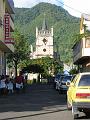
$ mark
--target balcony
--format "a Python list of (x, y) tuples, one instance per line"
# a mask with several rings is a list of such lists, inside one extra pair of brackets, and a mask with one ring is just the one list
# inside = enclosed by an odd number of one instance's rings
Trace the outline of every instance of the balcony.
[(13, 0), (5, 0), (5, 12), (7, 13), (14, 14), (14, 4)]
[(10, 52), (14, 52), (14, 45), (12, 44), (7, 44), (6, 43), (7, 49), (8, 47)]
[(90, 58), (90, 37), (86, 37), (88, 38), (84, 38), (80, 41), (75, 44), (72, 49), (73, 49), (73, 58), (74, 64), (81, 64), (88, 61), (88, 58)]
[(1, 39), (0, 41), (0, 50), (1, 50), (7, 53), (8, 52), (14, 52), (14, 45), (12, 44), (5, 44)]

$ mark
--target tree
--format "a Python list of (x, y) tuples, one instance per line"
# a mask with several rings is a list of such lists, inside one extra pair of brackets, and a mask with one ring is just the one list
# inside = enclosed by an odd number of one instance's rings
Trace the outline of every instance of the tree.
[(42, 74), (43, 77), (47, 77), (52, 74), (53, 64), (53, 59), (47, 56), (48, 57), (37, 58), (39, 59), (30, 60), (29, 65), (28, 65), (23, 69), (24, 73), (26, 71), (31, 72), (38, 73)]
[(52, 76), (53, 74), (57, 74), (58, 72), (62, 72), (63, 71), (63, 67), (60, 63), (60, 62), (54, 59), (47, 56), (48, 57), (37, 58), (39, 59), (30, 60), (29, 65), (23, 69), (24, 73), (26, 71), (30, 72), (34, 72), (42, 74), (42, 77), (47, 78), (48, 76)]
[(63, 63), (59, 63), (61, 62), (57, 60), (54, 60), (53, 65), (54, 63), (54, 74), (56, 74), (60, 72), (61, 74), (63, 71)]
[(82, 38), (86, 37), (84, 38), (89, 37), (90, 37), (90, 32), (87, 28), (86, 30), (87, 26), (85, 24), (84, 26), (84, 33), (80, 34), (78, 34), (74, 35), (74, 43), (72, 44), (74, 44), (80, 41), (81, 39), (82, 41)]
[(29, 59), (30, 49), (29, 45), (30, 46), (25, 36), (18, 31), (16, 30), (15, 29), (14, 36), (15, 41), (14, 46), (14, 50), (15, 48), (14, 53), (9, 54), (8, 57), (8, 61), (9, 65), (12, 64), (14, 64), (15, 70), (15, 76), (17, 76), (17, 68), (19, 64), (19, 69), (23, 63), (24, 66), (24, 64), (28, 64), (27, 60), (28, 62)]

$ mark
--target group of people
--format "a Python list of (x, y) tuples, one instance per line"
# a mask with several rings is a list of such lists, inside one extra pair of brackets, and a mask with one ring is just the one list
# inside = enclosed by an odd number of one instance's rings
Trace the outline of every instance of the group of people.
[(10, 79), (8, 75), (1, 75), (0, 78), (0, 94), (3, 94), (1, 95), (5, 94), (4, 95), (6, 94), (10, 92), (13, 93), (13, 80), (11, 78)]
[(26, 90), (25, 89), (26, 80), (25, 80), (23, 75), (20, 73), (19, 76), (18, 76), (14, 79), (11, 78), (7, 75), (1, 75), (0, 78), (0, 94), (3, 95), (10, 94), (16, 92), (18, 93), (19, 92), (22, 90)]

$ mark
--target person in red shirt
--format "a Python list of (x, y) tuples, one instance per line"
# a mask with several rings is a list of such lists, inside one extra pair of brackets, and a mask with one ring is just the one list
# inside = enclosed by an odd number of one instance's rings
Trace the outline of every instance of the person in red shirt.
[(22, 72), (20, 72), (19, 76), (16, 77), (16, 91), (19, 92), (21, 88), (22, 90), (24, 83), (24, 78), (22, 74)]

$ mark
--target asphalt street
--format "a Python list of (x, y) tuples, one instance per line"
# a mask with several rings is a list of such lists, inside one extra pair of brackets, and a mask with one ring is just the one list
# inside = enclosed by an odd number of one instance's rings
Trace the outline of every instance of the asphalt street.
[[(64, 94), (60, 94), (54, 89), (52, 85), (42, 84), (35, 84), (28, 86), (25, 93), (15, 94), (10, 95), (6, 96), (0, 96), (0, 120), (73, 120), (73, 118), (71, 114), (71, 111), (68, 111), (66, 105), (66, 95)], [(90, 120), (90, 118), (87, 118), (85, 115), (81, 113), (79, 118), (77, 119), (82, 120)]]

